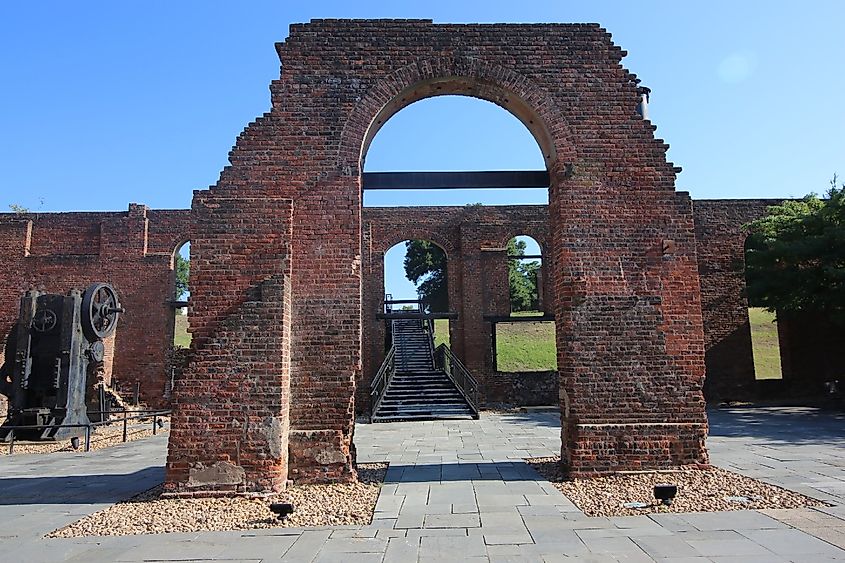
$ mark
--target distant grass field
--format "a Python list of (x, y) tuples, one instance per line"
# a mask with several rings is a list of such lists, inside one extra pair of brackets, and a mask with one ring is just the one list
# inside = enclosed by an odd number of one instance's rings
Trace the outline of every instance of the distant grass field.
[(174, 318), (176, 319), (174, 333), (174, 346), (186, 348), (190, 347), (191, 339), (191, 335), (187, 332), (188, 326), (188, 316), (177, 313)]
[(777, 325), (774, 321), (775, 315), (763, 308), (749, 308), (749, 316), (752, 339), (752, 346), (756, 379), (782, 379), (781, 361), (778, 339)]
[(496, 339), (497, 371), (504, 372), (552, 371), (557, 369), (556, 359), (555, 327), (554, 322), (519, 322), (517, 323), (497, 323), (496, 328)]
[(449, 319), (434, 319), (435, 327), (435, 343), (434, 341), (435, 348), (442, 344), (450, 346), (449, 325)]

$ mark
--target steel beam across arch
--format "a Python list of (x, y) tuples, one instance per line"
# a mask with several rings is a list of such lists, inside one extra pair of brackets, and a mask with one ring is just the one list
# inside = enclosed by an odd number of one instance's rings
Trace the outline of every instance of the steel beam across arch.
[(542, 170), (519, 170), (515, 171), (471, 171), (449, 172), (369, 172), (363, 174), (363, 190), (422, 189), (504, 189), (527, 188), (548, 188), (550, 183), (549, 172)]

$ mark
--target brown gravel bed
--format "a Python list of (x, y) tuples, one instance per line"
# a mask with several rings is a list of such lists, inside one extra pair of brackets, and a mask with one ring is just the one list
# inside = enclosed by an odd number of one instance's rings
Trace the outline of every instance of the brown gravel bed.
[[(261, 499), (241, 497), (203, 498), (161, 498), (163, 487), (159, 486), (137, 496), (85, 517), (80, 520), (46, 535), (49, 537), (112, 536), (159, 533), (238, 530), (283, 527), (366, 525), (371, 522), (379, 490), (387, 469), (386, 462), (358, 465), (358, 482), (349, 484), (307, 485), (291, 486), (282, 494)], [(295, 504), (295, 513), (280, 521), (269, 509), (270, 502), (289, 502)]]
[[(703, 470), (684, 470), (625, 474), (587, 479), (567, 479), (561, 469), (558, 457), (526, 459), (526, 462), (548, 480), (588, 516), (623, 516), (656, 513), (705, 512), (750, 509), (769, 509), (826, 506), (824, 502), (719, 468)], [(678, 485), (678, 493), (670, 507), (660, 504), (654, 499), (653, 490), (654, 484), (669, 483)], [(628, 508), (623, 505), (629, 502), (640, 502), (649, 505), (643, 508)], [(742, 497), (746, 500), (736, 498), (732, 500), (726, 497)]]
[[(40, 443), (26, 442), (16, 442), (11, 455), (26, 454), (46, 454), (58, 452), (69, 452), (84, 453), (84, 436), (80, 440), (80, 446), (78, 450), (73, 450), (70, 440), (44, 442)], [(90, 451), (105, 449), (123, 443), (122, 438), (123, 427), (121, 421), (111, 424), (97, 427), (96, 431), (92, 433)], [(140, 424), (136, 423), (128, 425), (127, 442), (147, 438), (153, 435), (151, 427), (152, 421)], [(166, 433), (169, 428), (169, 417), (160, 417), (165, 426), (157, 430), (158, 434)], [(10, 455), (8, 444), (0, 444), (0, 456)]]

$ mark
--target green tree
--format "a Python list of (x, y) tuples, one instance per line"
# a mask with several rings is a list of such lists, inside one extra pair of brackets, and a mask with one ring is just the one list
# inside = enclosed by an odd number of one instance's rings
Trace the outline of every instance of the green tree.
[(811, 194), (798, 201), (787, 201), (780, 205), (770, 207), (766, 216), (749, 224), (750, 233), (746, 246), (746, 274), (749, 303), (755, 306), (762, 306), (773, 312), (821, 312), (837, 323), (845, 324), (845, 185), (837, 187), (835, 175), (825, 200)]
[(9, 204), (9, 209), (14, 213), (29, 213), (30, 211), (29, 209), (21, 205), (12, 203), (14, 204)]
[[(508, 259), (508, 274), (511, 308), (513, 312), (530, 311), (537, 310), (539, 305), (537, 277), (540, 263), (536, 261), (518, 260)], [(526, 242), (513, 238), (508, 242), (507, 253), (509, 257), (518, 256), (524, 256), (527, 245)]]
[(175, 258), (176, 282), (176, 299), (181, 300), (189, 291), (188, 283), (190, 270), (190, 261), (177, 252)]
[(416, 285), (418, 297), (426, 303), (432, 312), (446, 312), (448, 308), (448, 300), (446, 260), (446, 256), (442, 249), (428, 241), (415, 240), (406, 242), (406, 253), (403, 264), (407, 279)]

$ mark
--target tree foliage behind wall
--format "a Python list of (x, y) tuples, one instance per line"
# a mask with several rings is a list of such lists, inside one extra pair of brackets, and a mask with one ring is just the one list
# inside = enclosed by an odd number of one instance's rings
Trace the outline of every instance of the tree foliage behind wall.
[(819, 312), (840, 324), (845, 324), (845, 186), (837, 187), (835, 176), (825, 200), (811, 194), (798, 201), (788, 201), (770, 208), (767, 215), (749, 225), (751, 233), (746, 244), (746, 272), (749, 303), (753, 306), (762, 306), (772, 311), (791, 312)]
[[(508, 260), (508, 272), (510, 299), (512, 312), (531, 311), (536, 311), (539, 307), (538, 282), (538, 272), (540, 268), (540, 262), (524, 260)], [(513, 238), (508, 242), (507, 249), (508, 256), (524, 256), (527, 246), (526, 242)]]
[(404, 260), (404, 268), (407, 279), (417, 286), (418, 297), (426, 303), (432, 312), (448, 312), (448, 298), (446, 256), (443, 250), (431, 242), (422, 240), (414, 240), (406, 242), (406, 254)]
[(190, 261), (177, 252), (175, 256), (176, 284), (176, 300), (180, 300), (189, 293), (189, 289), (188, 284), (190, 268)]

